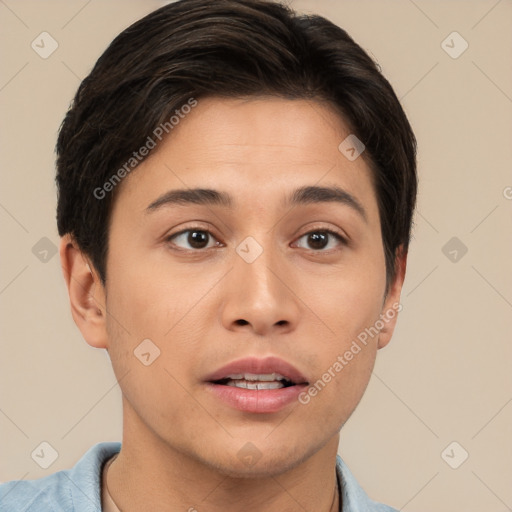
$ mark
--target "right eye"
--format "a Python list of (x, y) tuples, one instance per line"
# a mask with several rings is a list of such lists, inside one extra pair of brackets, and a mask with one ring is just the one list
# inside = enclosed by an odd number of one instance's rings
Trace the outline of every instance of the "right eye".
[[(184, 250), (191, 250), (193, 251), (207, 249), (213, 247), (207, 245), (209, 241), (216, 240), (208, 230), (197, 228), (190, 228), (171, 235), (166, 238), (166, 241)], [(188, 247), (181, 245), (179, 244), (188, 244)], [(218, 245), (220, 243), (218, 242), (212, 246)]]

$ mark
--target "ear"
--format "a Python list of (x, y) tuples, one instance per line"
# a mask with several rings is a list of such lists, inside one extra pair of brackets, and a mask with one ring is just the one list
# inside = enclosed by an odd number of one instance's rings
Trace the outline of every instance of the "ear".
[(68, 291), (73, 319), (88, 344), (96, 348), (107, 348), (106, 311), (106, 298), (104, 286), (93, 266), (79, 248), (73, 238), (69, 234), (61, 238), (59, 253), (64, 277)]
[(378, 342), (378, 349), (385, 347), (390, 341), (395, 328), (399, 312), (402, 308), (400, 301), (401, 291), (405, 277), (407, 257), (407, 251), (403, 251), (403, 245), (397, 249), (395, 258), (396, 270), (396, 274), (394, 279), (390, 286), (384, 302), (381, 314), (381, 318), (384, 325), (380, 332)]

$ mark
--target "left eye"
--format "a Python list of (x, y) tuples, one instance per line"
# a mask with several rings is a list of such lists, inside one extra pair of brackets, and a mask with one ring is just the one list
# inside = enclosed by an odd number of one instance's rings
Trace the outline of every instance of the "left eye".
[(311, 248), (316, 251), (326, 249), (326, 246), (329, 250), (334, 247), (328, 247), (330, 240), (328, 240), (334, 238), (343, 245), (347, 243), (342, 236), (335, 232), (331, 230), (316, 230), (307, 233), (300, 237), (299, 240), (306, 238), (306, 243), (310, 244), (310, 247), (306, 247), (306, 249)]
[(206, 249), (210, 247), (207, 244), (209, 240), (216, 240), (213, 236), (209, 231), (198, 229), (189, 229), (180, 232), (169, 237), (166, 241), (172, 241), (174, 245), (180, 245), (175, 242), (178, 240), (184, 241), (185, 243), (189, 244), (189, 247), (181, 247), (187, 249)]

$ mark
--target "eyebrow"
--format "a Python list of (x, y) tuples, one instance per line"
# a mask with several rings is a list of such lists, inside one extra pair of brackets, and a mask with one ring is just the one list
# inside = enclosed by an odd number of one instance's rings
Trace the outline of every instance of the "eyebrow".
[[(157, 210), (165, 206), (182, 205), (191, 205), (189, 204), (220, 206), (231, 209), (233, 209), (235, 202), (232, 196), (225, 192), (213, 189), (201, 188), (195, 188), (193, 189), (177, 189), (168, 191), (151, 203), (146, 209), (147, 214)], [(335, 202), (349, 207), (357, 213), (367, 222), (367, 215), (366, 211), (359, 201), (351, 194), (336, 185), (331, 186), (305, 186), (295, 189), (285, 200), (285, 204), (293, 206), (305, 204)]]

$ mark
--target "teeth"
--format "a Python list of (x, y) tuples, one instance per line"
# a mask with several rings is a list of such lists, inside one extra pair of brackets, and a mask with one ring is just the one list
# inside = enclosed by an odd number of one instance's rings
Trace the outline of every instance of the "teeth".
[(284, 387), (283, 383), (278, 381), (268, 382), (257, 382), (245, 380), (231, 380), (227, 382), (228, 387), (229, 386), (240, 388), (255, 390), (263, 390), (278, 389)]
[(254, 381), (269, 382), (282, 380), (286, 380), (286, 378), (278, 373), (264, 374), (257, 374), (245, 373), (243, 374), (234, 374), (226, 376), (228, 379), (237, 380), (243, 379), (249, 381)]
[(263, 374), (242, 373), (244, 374), (234, 374), (228, 375), (225, 379), (225, 385), (240, 388), (254, 390), (260, 390), (279, 389), (285, 387), (286, 378), (280, 374), (277, 373)]

